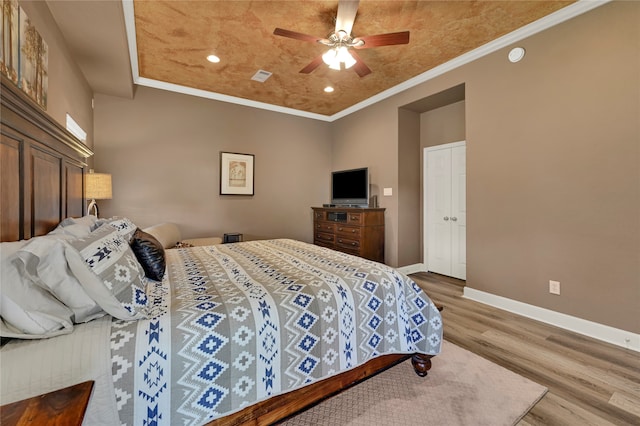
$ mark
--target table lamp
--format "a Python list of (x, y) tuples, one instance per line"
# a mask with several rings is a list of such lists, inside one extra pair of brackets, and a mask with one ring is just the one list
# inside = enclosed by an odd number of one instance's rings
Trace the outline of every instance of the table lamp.
[(91, 199), (87, 209), (87, 215), (92, 215), (92, 209), (97, 219), (98, 216), (98, 206), (95, 200), (106, 199), (112, 199), (112, 183), (111, 174), (101, 173), (94, 173), (93, 169), (90, 169), (89, 173), (85, 177), (85, 195), (86, 199)]

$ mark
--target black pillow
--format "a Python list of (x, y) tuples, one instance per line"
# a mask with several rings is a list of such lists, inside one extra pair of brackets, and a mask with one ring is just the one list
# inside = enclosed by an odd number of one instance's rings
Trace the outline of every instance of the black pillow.
[(146, 276), (151, 279), (158, 281), (162, 281), (166, 267), (165, 254), (161, 243), (154, 237), (150, 234), (143, 231), (138, 228), (132, 237), (130, 245), (138, 261), (143, 268)]

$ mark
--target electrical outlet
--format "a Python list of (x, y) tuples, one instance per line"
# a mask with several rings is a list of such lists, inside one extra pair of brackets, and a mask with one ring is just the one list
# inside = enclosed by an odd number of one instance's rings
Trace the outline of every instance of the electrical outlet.
[(549, 292), (552, 294), (560, 295), (560, 282), (551, 280), (549, 282)]

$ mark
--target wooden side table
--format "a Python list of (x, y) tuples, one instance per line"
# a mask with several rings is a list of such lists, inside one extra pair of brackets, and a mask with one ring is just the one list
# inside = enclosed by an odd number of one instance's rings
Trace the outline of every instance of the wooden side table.
[(88, 381), (76, 385), (20, 401), (8, 404), (0, 407), (0, 425), (5, 426), (40, 425), (56, 425), (81, 426), (95, 381)]

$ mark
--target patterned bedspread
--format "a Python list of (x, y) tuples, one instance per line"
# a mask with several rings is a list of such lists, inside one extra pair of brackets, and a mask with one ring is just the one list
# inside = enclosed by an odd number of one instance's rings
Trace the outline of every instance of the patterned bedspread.
[(376, 356), (389, 353), (439, 353), (442, 335), (441, 317), (434, 305), (413, 281), (388, 266), (294, 240), (282, 239), (167, 250), (167, 273), (163, 282), (151, 286), (148, 291), (156, 303), (156, 318), (131, 322), (113, 320), (111, 337), (113, 380), (121, 423), (131, 425), (200, 425), (270, 397), (290, 391), (357, 366)]

